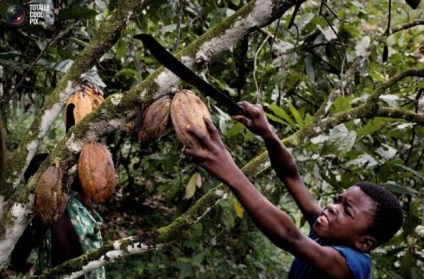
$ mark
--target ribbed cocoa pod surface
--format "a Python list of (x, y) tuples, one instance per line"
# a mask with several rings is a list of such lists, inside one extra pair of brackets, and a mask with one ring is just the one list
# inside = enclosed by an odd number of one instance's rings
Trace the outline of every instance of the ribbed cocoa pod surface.
[(83, 190), (93, 201), (101, 203), (109, 199), (112, 195), (114, 191), (116, 182), (114, 165), (111, 154), (104, 145), (96, 142), (89, 142), (84, 145), (78, 161), (78, 173)]
[(142, 145), (144, 145), (151, 141), (159, 139), (165, 132), (169, 122), (170, 114), (170, 110), (171, 100), (170, 96), (166, 95), (156, 100), (146, 108), (142, 114), (141, 119), (141, 123), (137, 133), (138, 138), (138, 142)]
[(98, 107), (104, 100), (103, 96), (103, 92), (96, 86), (82, 85), (84, 91), (78, 91), (71, 95), (66, 104), (64, 110), (64, 119), (66, 128), (66, 132), (74, 125), (81, 121), (86, 115), (90, 113)]
[(73, 122), (75, 124), (82, 120), (87, 114), (91, 113), (93, 109), (92, 106), (90, 98), (83, 92), (75, 92), (75, 93), (71, 95), (67, 102), (65, 106), (65, 112), (64, 116), (65, 120), (65, 125), (69, 125), (69, 122)]
[(49, 226), (56, 222), (60, 217), (63, 213), (66, 207), (68, 199), (68, 195), (62, 191), (62, 184), (63, 172), (58, 163), (57, 162), (56, 166), (51, 166), (41, 174), (35, 189), (34, 208), (34, 218), (38, 219), (45, 225)]
[(104, 100), (103, 96), (103, 92), (100, 88), (96, 86), (84, 85), (84, 92), (87, 96), (89, 99), (91, 103), (92, 109), (93, 110), (97, 109)]
[(187, 126), (195, 127), (200, 130), (205, 134), (209, 136), (206, 126), (204, 122), (204, 118), (211, 119), (211, 116), (204, 102), (191, 91), (187, 90), (181, 90), (176, 92), (171, 103), (171, 119), (177, 135), (180, 141), (186, 146), (190, 148), (203, 148), (197, 140), (197, 139), (187, 132)]

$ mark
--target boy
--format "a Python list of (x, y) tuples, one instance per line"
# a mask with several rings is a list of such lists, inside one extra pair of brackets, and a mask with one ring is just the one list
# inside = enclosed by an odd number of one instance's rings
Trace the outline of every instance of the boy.
[(401, 227), (403, 218), (401, 208), (396, 198), (383, 188), (370, 183), (357, 183), (346, 190), (323, 209), (315, 202), (310, 192), (303, 183), (294, 159), (278, 138), (268, 121), (261, 106), (243, 102), (239, 104), (246, 110), (246, 116), (239, 115), (234, 118), (243, 123), (249, 130), (263, 138), (270, 157), (271, 164), (280, 179), (285, 185), (308, 222), (312, 228), (309, 237), (302, 234), (296, 227), (289, 216), (271, 203), (256, 189), (236, 165), (224, 145), (211, 121), (205, 120), (211, 138), (194, 128), (187, 127), (188, 131), (201, 142), (203, 149), (193, 149), (185, 148), (183, 152), (194, 157), (195, 161), (207, 171), (228, 186), (240, 201), (259, 229), (277, 246), (289, 252), (295, 256), (288, 278), (370, 278), (371, 261), (366, 254), (379, 245), (390, 239)]

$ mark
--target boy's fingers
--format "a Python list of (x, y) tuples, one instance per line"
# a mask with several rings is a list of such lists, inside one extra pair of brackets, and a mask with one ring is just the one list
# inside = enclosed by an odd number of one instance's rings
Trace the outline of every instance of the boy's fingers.
[(211, 141), (216, 140), (220, 141), (221, 140), (217, 130), (210, 118), (204, 118), (204, 121), (207, 129), (211, 138), (210, 137), (210, 141), (206, 136), (207, 140), (203, 142), (205, 143), (207, 147), (211, 146)]
[(184, 147), (182, 150), (183, 153), (187, 155), (195, 157), (197, 155), (197, 151), (196, 150)]
[(190, 134), (196, 137), (196, 138), (200, 138), (202, 134), (202, 132), (200, 130), (193, 126), (187, 125), (186, 127), (186, 131)]
[(232, 117), (234, 118), (234, 119), (245, 125), (246, 125), (248, 120), (245, 116), (237, 115)]
[(198, 160), (203, 158), (204, 156), (202, 149), (197, 149), (189, 148), (185, 146), (184, 146), (182, 150), (183, 154), (190, 156), (195, 160), (198, 161)]
[(204, 120), (206, 127), (208, 131), (208, 132), (213, 133), (217, 131), (215, 126), (213, 124), (211, 120), (211, 119), (205, 117)]
[[(199, 129), (193, 126), (187, 126), (186, 129), (187, 132), (196, 138), (203, 147), (209, 147), (211, 144), (209, 137), (203, 132)], [(206, 123), (206, 119), (204, 119), (205, 123), (209, 133), (210, 134), (212, 135), (212, 131), (209, 129), (215, 129), (215, 127), (211, 123), (212, 127), (209, 127), (207, 121)]]
[(255, 105), (249, 103), (245, 101), (240, 102), (238, 104), (244, 108), (247, 114), (253, 118), (253, 117), (257, 117), (260, 113), (261, 110), (263, 110), (262, 107), (263, 106), (259, 104)]

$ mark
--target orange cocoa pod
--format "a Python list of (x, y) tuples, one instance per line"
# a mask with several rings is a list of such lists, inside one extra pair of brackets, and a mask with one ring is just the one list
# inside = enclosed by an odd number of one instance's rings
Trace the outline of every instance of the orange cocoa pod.
[(171, 100), (170, 96), (166, 95), (156, 100), (145, 109), (142, 114), (141, 119), (141, 123), (137, 133), (138, 138), (138, 142), (143, 145), (151, 141), (159, 139), (165, 132), (169, 122), (170, 114), (170, 110)]
[(62, 184), (63, 172), (58, 163), (56, 163), (56, 166), (51, 166), (44, 171), (41, 175), (38, 181), (35, 189), (34, 206), (34, 218), (38, 219), (45, 225), (49, 226), (56, 222), (60, 217), (63, 213), (66, 207), (68, 199), (68, 195), (62, 191)]
[(197, 139), (187, 132), (187, 126), (195, 127), (209, 137), (209, 133), (204, 122), (204, 118), (211, 119), (211, 116), (204, 102), (191, 91), (187, 90), (180, 90), (175, 93), (171, 103), (171, 119), (177, 135), (180, 141), (186, 146), (190, 148), (202, 148)]
[(78, 173), (82, 188), (87, 195), (89, 197), (95, 202), (103, 202), (109, 199), (112, 195), (114, 191), (116, 182), (114, 165), (111, 154), (105, 146), (96, 142), (89, 142), (84, 145), (78, 161)]
[(92, 112), (92, 106), (91, 101), (88, 97), (84, 92), (76, 92), (71, 95), (67, 102), (65, 106), (64, 113), (64, 119), (67, 132), (72, 126), (76, 124), (80, 121), (88, 114)]
[(92, 106), (92, 110), (93, 110), (97, 109), (100, 104), (104, 101), (103, 95), (103, 91), (98, 87), (94, 85), (85, 85), (83, 86), (84, 90), (85, 95), (86, 94), (90, 101)]

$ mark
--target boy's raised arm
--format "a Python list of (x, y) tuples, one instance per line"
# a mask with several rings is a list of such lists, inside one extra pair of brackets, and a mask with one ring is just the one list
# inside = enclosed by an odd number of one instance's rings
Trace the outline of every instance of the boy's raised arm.
[(322, 211), (309, 191), (309, 189), (305, 186), (301, 177), (297, 166), (293, 157), (278, 137), (266, 117), (261, 105), (253, 105), (247, 102), (238, 103), (245, 108), (246, 115), (240, 115), (233, 117), (245, 125), (251, 132), (260, 136), (264, 139), (265, 144), (268, 151), (271, 164), (280, 180), (284, 183), (301, 211), (306, 217), (317, 215)]
[(210, 120), (204, 119), (211, 138), (209, 138), (198, 129), (188, 126), (187, 131), (197, 138), (202, 144), (203, 148), (195, 149), (184, 148), (183, 152), (188, 155), (192, 156), (194, 161), (203, 168), (210, 174), (227, 185), (239, 200), (256, 225), (274, 244), (283, 249), (300, 258), (332, 278), (351, 278), (351, 274), (344, 258), (341, 254), (331, 247), (323, 247), (299, 231), (289, 216), (266, 199), (251, 183), (243, 173), (236, 165), (230, 154), (226, 149), (216, 129)]

